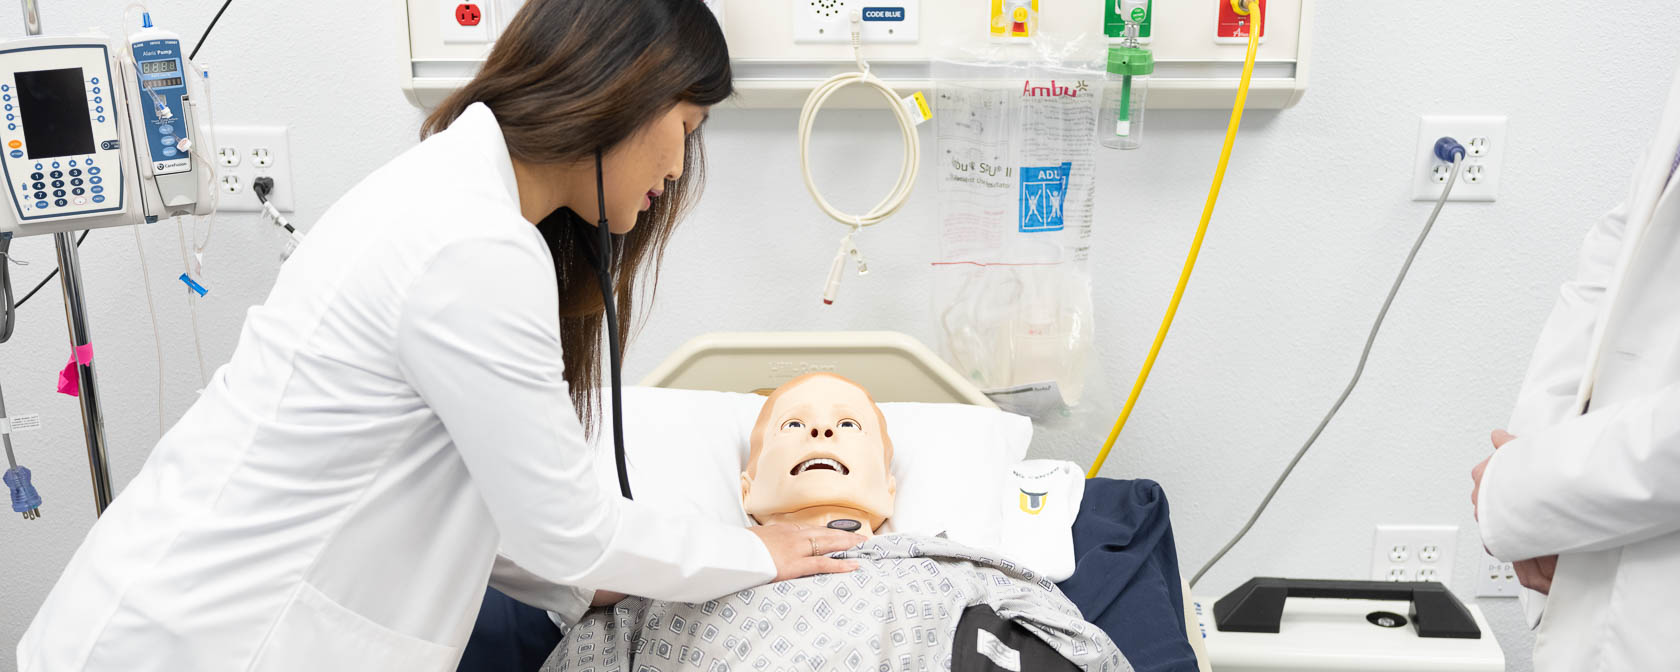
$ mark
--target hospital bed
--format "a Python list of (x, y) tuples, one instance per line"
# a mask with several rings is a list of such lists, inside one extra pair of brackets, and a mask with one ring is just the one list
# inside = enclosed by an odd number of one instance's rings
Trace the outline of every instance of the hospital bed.
[[(715, 333), (697, 337), (676, 350), (639, 384), (649, 387), (766, 394), (791, 378), (811, 372), (831, 372), (846, 376), (870, 390), (877, 402), (955, 403), (995, 408), (995, 404), (917, 339), (895, 332), (753, 332), (749, 333)], [(1183, 589), (1186, 633), (1202, 672), (1212, 670), (1203, 644), (1200, 620), (1187, 585)]]

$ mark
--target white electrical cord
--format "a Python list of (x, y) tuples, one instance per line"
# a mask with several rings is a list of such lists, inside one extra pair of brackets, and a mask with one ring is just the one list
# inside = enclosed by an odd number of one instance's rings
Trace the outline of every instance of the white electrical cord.
[[(897, 212), (908, 199), (918, 174), (920, 157), (919, 140), (916, 130), (917, 121), (895, 91), (872, 73), (861, 53), (861, 12), (853, 9), (851, 42), (859, 71), (836, 75), (814, 89), (804, 104), (798, 128), (801, 168), (805, 184), (820, 209), (829, 216), (849, 228), (831, 267), (823, 298), (824, 304), (833, 304), (847, 255), (855, 258), (861, 275), (868, 270), (853, 239), (861, 229), (877, 224)], [(861, 215), (848, 214), (837, 209), (827, 201), (816, 186), (810, 164), (810, 138), (816, 117), (828, 98), (840, 89), (852, 84), (860, 84), (872, 88), (884, 98), (899, 124), (904, 145), (903, 160), (897, 182), (887, 196), (870, 211)]]

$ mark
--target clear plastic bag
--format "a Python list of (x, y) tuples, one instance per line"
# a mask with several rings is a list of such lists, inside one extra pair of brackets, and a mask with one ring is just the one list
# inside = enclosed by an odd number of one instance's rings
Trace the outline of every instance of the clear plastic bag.
[(1093, 217), (1098, 118), (1104, 75), (1099, 68), (1066, 64), (1051, 55), (1018, 60), (998, 56), (1022, 52), (998, 50), (963, 60), (940, 60), (933, 67), (938, 86), (935, 104), (941, 244), (934, 266), (934, 315), (938, 323), (942, 355), (1003, 408), (1042, 421), (1069, 418), (1086, 400), (1092, 374), (1099, 369), (1095, 354), (1089, 256)]

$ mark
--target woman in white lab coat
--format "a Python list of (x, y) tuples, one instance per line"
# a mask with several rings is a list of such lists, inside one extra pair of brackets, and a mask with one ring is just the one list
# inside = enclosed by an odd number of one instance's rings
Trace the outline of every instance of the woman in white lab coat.
[[(597, 210), (597, 151), (603, 156), (605, 207), (613, 232), (624, 234), (616, 282), (622, 320), (629, 321), (637, 280), (654, 269), (700, 165), (697, 131), (709, 107), (731, 94), (728, 56), (720, 27), (699, 0), (533, 0), (513, 19), (477, 76), (426, 120), (426, 140), (363, 180), (324, 215), (283, 270), (268, 301), (250, 311), (234, 355), (88, 534), (17, 647), (18, 668), (26, 672), (78, 670), (416, 671), (454, 668), (499, 550), (509, 564), (545, 582), (583, 587), (571, 595), (580, 613), (593, 588), (677, 601), (702, 601), (776, 579), (852, 568), (822, 555), (852, 546), (859, 538), (839, 531), (769, 527), (745, 531), (634, 503), (599, 488), (584, 428), (599, 379), (602, 302), (583, 248), (593, 235)], [(347, 115), (346, 125), (383, 122)]]
[(1538, 625), (1534, 663), (1536, 672), (1680, 670), (1680, 460), (1680, 192), (1674, 169), (1680, 165), (1680, 80), (1676, 80), (1658, 133), (1638, 171), (1629, 198), (1587, 234), (1575, 279), (1567, 284), (1542, 334), (1507, 433), (1495, 432), (1496, 452), (1472, 471), (1474, 500), (1484, 545), (1498, 558), (1514, 561), (1527, 592), (1522, 597), (1531, 626)]

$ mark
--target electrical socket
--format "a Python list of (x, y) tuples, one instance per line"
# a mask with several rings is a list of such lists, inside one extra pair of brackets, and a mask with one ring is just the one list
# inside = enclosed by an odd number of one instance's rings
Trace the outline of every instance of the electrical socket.
[[(221, 211), (261, 212), (262, 204), (249, 187), (260, 177), (272, 177), (276, 185), (269, 197), (277, 209), (287, 213), (294, 210), (294, 184), (289, 154), (288, 129), (284, 126), (258, 126), (218, 125), (215, 129), (219, 163), (219, 173), (223, 181), (222, 196), (217, 207)], [(238, 188), (230, 191), (226, 181), (231, 177)]]
[(1479, 566), (1476, 591), (1476, 597), (1515, 597), (1519, 595), (1522, 588), (1514, 570), (1513, 563), (1501, 561), (1482, 551)]
[(1450, 584), (1458, 530), (1457, 526), (1405, 525), (1379, 525), (1376, 529), (1372, 555), (1371, 578), (1378, 581), (1438, 581), (1445, 584)]
[(1423, 116), (1417, 141), (1413, 184), (1414, 200), (1433, 201), (1439, 198), (1450, 172), (1450, 163), (1439, 160), (1433, 153), (1435, 143), (1442, 137), (1452, 137), (1467, 148), (1458, 183), (1454, 185), (1449, 201), (1495, 201), (1498, 195), (1500, 170), (1504, 153), (1507, 121), (1506, 116)]

